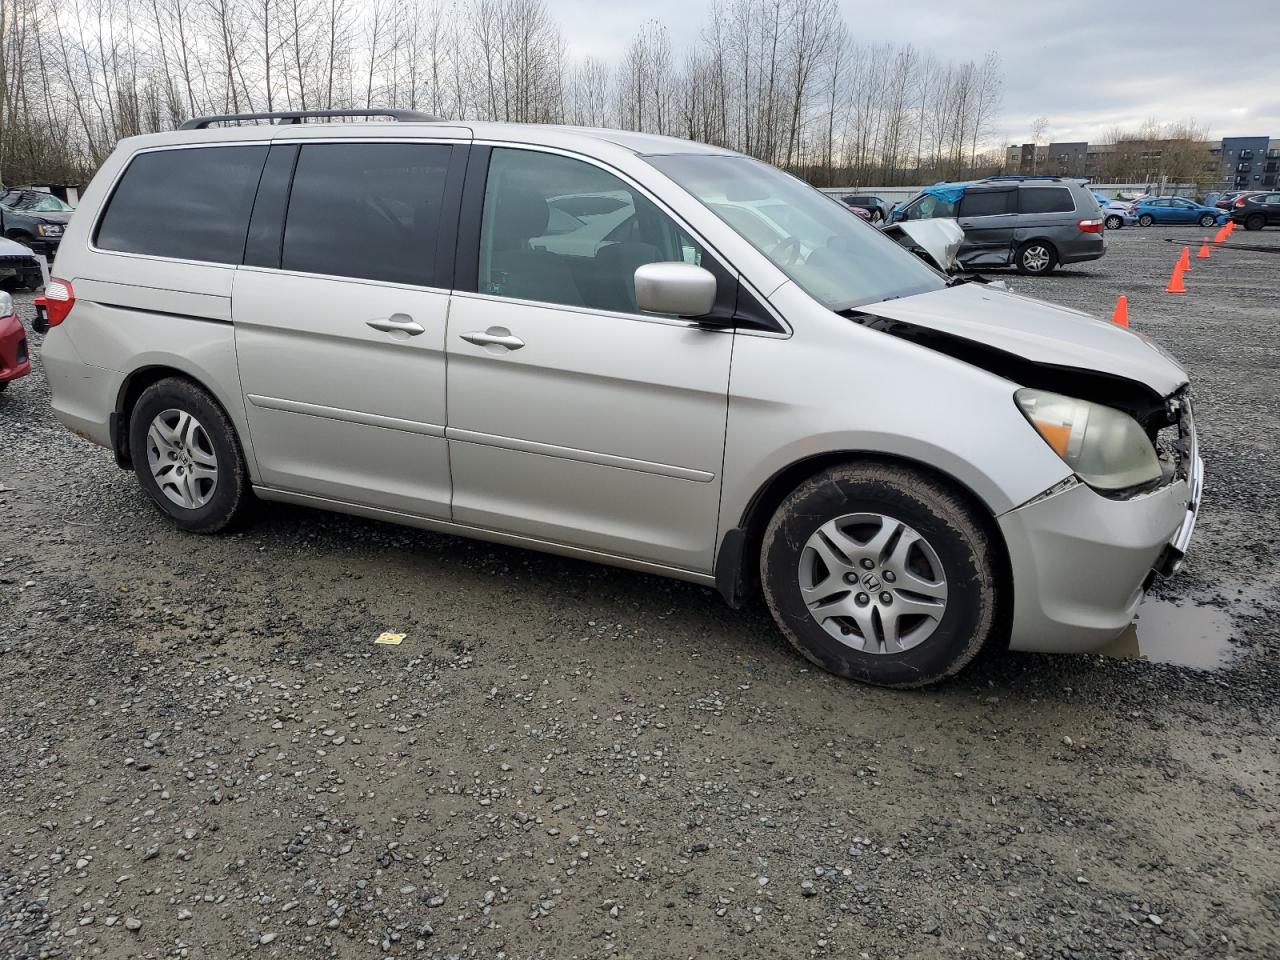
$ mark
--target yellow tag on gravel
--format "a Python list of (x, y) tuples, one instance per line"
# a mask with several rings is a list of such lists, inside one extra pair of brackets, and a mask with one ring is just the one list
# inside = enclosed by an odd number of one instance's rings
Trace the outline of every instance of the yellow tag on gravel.
[(404, 640), (406, 635), (398, 633), (385, 632), (376, 637), (375, 644), (398, 645)]

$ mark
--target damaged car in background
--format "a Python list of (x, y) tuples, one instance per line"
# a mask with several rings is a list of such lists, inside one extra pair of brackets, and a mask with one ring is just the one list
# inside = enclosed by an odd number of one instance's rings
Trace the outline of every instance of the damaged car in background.
[[(209, 117), (176, 132), (125, 139), (98, 172), (65, 236), (46, 295), (50, 326), (42, 354), (58, 419), (113, 452), (167, 519), (185, 530), (211, 534), (235, 522), (253, 495), (610, 563), (715, 587), (735, 607), (760, 590), (781, 630), (805, 657), (838, 675), (890, 686), (919, 686), (957, 673), (985, 646), (1064, 653), (1099, 649), (1124, 631), (1155, 577), (1177, 570), (1192, 535), (1202, 478), (1187, 372), (1153, 341), (1090, 316), (940, 271), (808, 185), (770, 166), (724, 149), (625, 131), (477, 123), (456, 126), (398, 113), (399, 123), (215, 129)], [(905, 224), (902, 233), (943, 266), (972, 234)], [(360, 219), (332, 217), (333, 182)], [(355, 245), (379, 256), (335, 256)], [(162, 172), (172, 190), (150, 188)]]

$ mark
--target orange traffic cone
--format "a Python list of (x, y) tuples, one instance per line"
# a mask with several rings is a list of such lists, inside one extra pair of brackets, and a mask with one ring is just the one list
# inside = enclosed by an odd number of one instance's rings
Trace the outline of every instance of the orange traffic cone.
[(1179, 264), (1183, 272), (1189, 272), (1191, 269), (1189, 247), (1184, 245), (1179, 260)]
[(1128, 305), (1127, 296), (1121, 294), (1117, 299), (1111, 320), (1113, 324), (1125, 328), (1129, 327), (1128, 314)]
[(1186, 294), (1186, 289), (1183, 280), (1183, 274), (1184, 270), (1180, 261), (1175, 265), (1171, 274), (1170, 280), (1165, 292), (1171, 294)]
[(1208, 237), (1202, 237), (1202, 243), (1197, 254), (1197, 259), (1209, 259), (1210, 255), (1209, 242)]
[(1218, 229), (1215, 233), (1213, 242), (1218, 244), (1222, 243), (1225, 237), (1225, 226)]
[(1233, 220), (1228, 220), (1225, 226), (1226, 231), (1224, 239), (1229, 238), (1234, 231), (1237, 223)]

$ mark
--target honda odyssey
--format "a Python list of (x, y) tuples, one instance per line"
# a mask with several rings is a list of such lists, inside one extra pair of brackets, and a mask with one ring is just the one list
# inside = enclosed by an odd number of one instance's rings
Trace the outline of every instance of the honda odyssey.
[(1202, 478), (1186, 372), (1160, 346), (1128, 330), (980, 282), (951, 279), (798, 179), (734, 151), (635, 132), (441, 121), (401, 111), (351, 111), (388, 122), (306, 123), (315, 113), (254, 116), (280, 123), (219, 126), (222, 117), (189, 121), (180, 131), (124, 139), (98, 171), (63, 239), (47, 294), (50, 329), (42, 348), (56, 415), (73, 431), (109, 449), (174, 525), (207, 534), (235, 522), (252, 498), (306, 505), (599, 561), (713, 586), (735, 607), (760, 592), (786, 638), (814, 663), (841, 676), (897, 687), (925, 684), (955, 674), (985, 646), (1060, 652), (1094, 650), (1123, 632), (1155, 576), (1176, 570), (1191, 537)]

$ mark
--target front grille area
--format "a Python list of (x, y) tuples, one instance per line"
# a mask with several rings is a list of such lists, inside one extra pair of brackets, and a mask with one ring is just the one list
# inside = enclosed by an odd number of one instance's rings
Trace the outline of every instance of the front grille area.
[(1188, 479), (1192, 466), (1193, 455), (1196, 448), (1196, 439), (1192, 401), (1189, 388), (1167, 398), (1166, 424), (1155, 432), (1153, 440), (1159, 460), (1163, 466), (1167, 482)]

